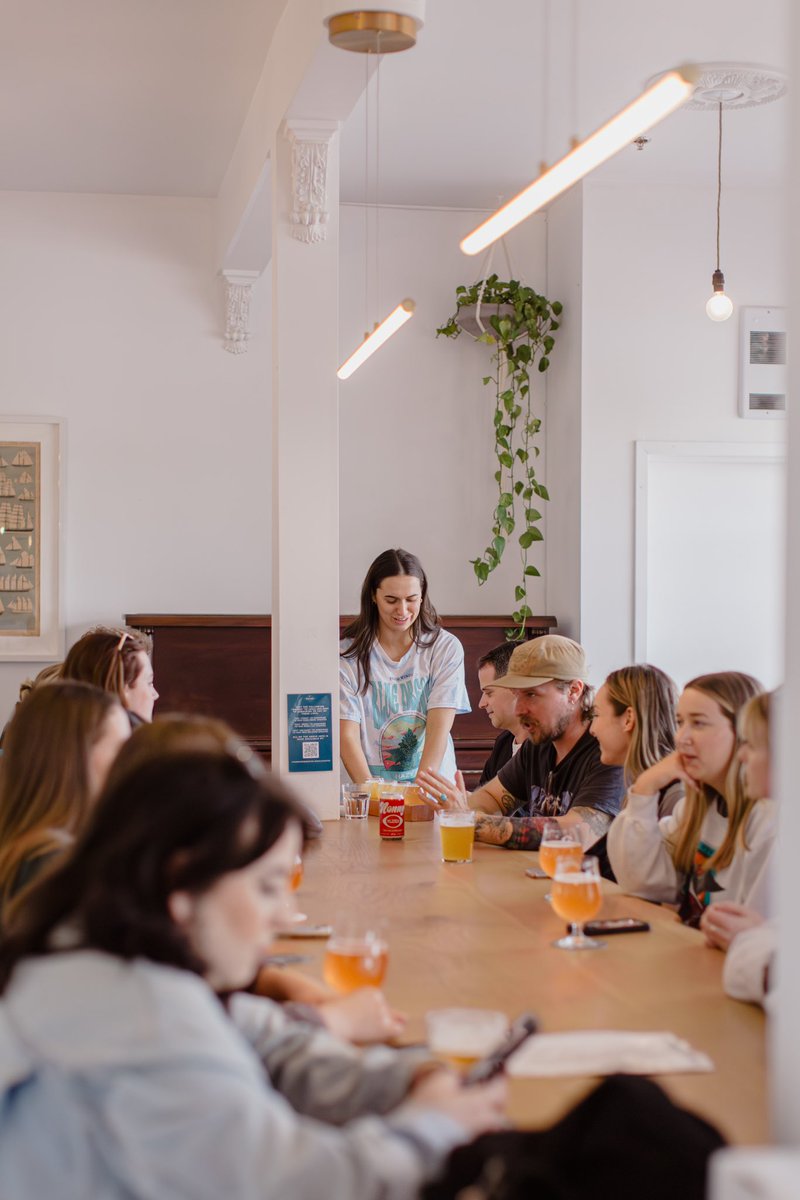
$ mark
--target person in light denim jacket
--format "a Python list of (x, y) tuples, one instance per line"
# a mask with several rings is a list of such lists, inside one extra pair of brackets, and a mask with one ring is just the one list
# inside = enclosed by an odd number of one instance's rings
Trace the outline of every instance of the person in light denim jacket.
[(269, 1000), (234, 993), (252, 978), (289, 903), (288, 881), (303, 838), (303, 812), (278, 782), (268, 780), (242, 753), (187, 752), (148, 762), (105, 791), (72, 853), (32, 892), (0, 947), (0, 1196), (20, 1200), (190, 1196), (195, 1200), (273, 1200), (290, 1196), (294, 1200), (411, 1200), (455, 1145), (502, 1122), (502, 1084), (463, 1089), (455, 1075), (383, 1047), (362, 1051), (337, 1042), (327, 1032), (289, 1020)]

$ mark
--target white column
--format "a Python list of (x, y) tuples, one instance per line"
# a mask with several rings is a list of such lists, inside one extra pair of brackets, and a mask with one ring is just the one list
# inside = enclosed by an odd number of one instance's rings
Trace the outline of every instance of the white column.
[(552, 499), (546, 507), (546, 566), (545, 570), (546, 612), (557, 615), (559, 633), (581, 640), (583, 611), (581, 602), (582, 510), (581, 464), (583, 419), (582, 410), (583, 331), (582, 308), (583, 278), (583, 183), (578, 183), (551, 205), (547, 213), (547, 297), (564, 303), (564, 313), (551, 366), (546, 376), (546, 407), (544, 427), (547, 444), (547, 480), (552, 482)]
[[(786, 673), (780, 709), (776, 795), (780, 804), (780, 831), (778, 841), (778, 910), (780, 925), (776, 1009), (771, 1026), (771, 1052), (772, 1132), (777, 1141), (788, 1146), (800, 1147), (800, 1028), (797, 1021), (800, 1010), (800, 961), (798, 928), (797, 857), (800, 846), (800, 765), (798, 761), (798, 733), (800, 726), (800, 503), (800, 309), (792, 296), (789, 327), (790, 369), (788, 404), (787, 494), (787, 518)], [(795, 214), (800, 197), (800, 96), (795, 85), (785, 102), (791, 106), (791, 136), (788, 159), (791, 172), (788, 212)], [(788, 252), (788, 275), (795, 290), (800, 264), (800, 230), (795, 219), (787, 220)], [(791, 33), (789, 59), (793, 82), (800, 80), (800, 14), (793, 5), (788, 17)]]
[[(308, 243), (297, 239), (292, 214), (298, 210), (292, 188), (292, 147), (285, 128), (279, 132), (273, 146), (273, 317), (272, 748), (273, 766), (309, 801), (322, 818), (338, 818), (339, 760), (338, 717), (339, 558), (338, 499), (338, 255), (339, 141), (336, 122), (319, 122), (314, 138), (328, 137), (325, 191), (330, 200), (324, 239)], [(331, 770), (288, 774), (287, 695), (291, 693), (330, 693), (332, 698), (333, 764)]]

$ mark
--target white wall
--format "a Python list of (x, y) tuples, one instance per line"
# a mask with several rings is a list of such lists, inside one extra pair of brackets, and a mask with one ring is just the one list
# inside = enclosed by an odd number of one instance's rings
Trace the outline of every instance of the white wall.
[[(342, 612), (357, 611), (361, 583), (371, 560), (389, 546), (400, 546), (418, 555), (428, 573), (433, 602), (441, 612), (472, 614), (511, 613), (520, 560), (509, 542), (502, 566), (479, 589), (469, 560), (480, 555), (489, 541), (492, 511), (496, 501), (493, 449), (493, 398), (481, 379), (490, 371), (488, 349), (462, 334), (455, 342), (434, 334), (455, 309), (455, 287), (480, 278), (481, 260), (462, 255), (459, 241), (484, 215), (440, 210), (382, 209), (380, 219), (381, 318), (407, 295), (417, 301), (416, 315), (386, 346), (340, 387), (341, 506), (340, 515)], [(364, 249), (364, 208), (347, 205), (341, 209), (341, 262), (340, 351), (344, 360), (376, 318), (365, 318)], [(534, 218), (507, 238), (514, 275), (540, 292), (546, 291), (544, 217)], [(545, 584), (532, 578), (528, 600), (534, 613), (545, 614)], [(545, 543), (532, 547), (531, 561), (543, 571), (547, 535), (545, 503)], [(537, 412), (544, 413), (544, 378), (536, 373)], [(492, 269), (505, 278), (505, 261), (498, 249)], [(539, 461), (545, 479), (544, 452)]]
[[(125, 611), (265, 612), (270, 610), (270, 315), (269, 278), (254, 288), (249, 353), (232, 357), (221, 350), (222, 302), (214, 270), (213, 203), (203, 200), (5, 193), (0, 195), (0, 337), (6, 344), (0, 357), (6, 412), (65, 417), (64, 566), (63, 610), (68, 644), (93, 622), (118, 622)], [(457, 242), (481, 214), (417, 210), (382, 210), (381, 276), (386, 304), (411, 292), (419, 306), (407, 329), (341, 388), (341, 610), (355, 608), (361, 581), (371, 559), (388, 545), (404, 545), (419, 555), (431, 579), (433, 601), (443, 612), (510, 612), (518, 566), (510, 550), (505, 565), (479, 590), (469, 562), (486, 545), (494, 491), (490, 399), (482, 385), (487, 352), (464, 335), (455, 343), (434, 335), (454, 307), (455, 286), (476, 277), (481, 264), (460, 254)], [(341, 355), (363, 336), (363, 210), (345, 207), (342, 213)], [(509, 238), (513, 271), (540, 291), (545, 289), (544, 217)], [(44, 664), (0, 664), (0, 716), (11, 710), (20, 681)], [(533, 580), (528, 592), (534, 612), (545, 612), (545, 583)], [(532, 560), (544, 568), (544, 548), (535, 546)], [(309, 353), (313, 353), (313, 319), (307, 314)]]
[[(785, 229), (782, 199), (777, 192), (756, 189), (723, 192), (722, 265), (737, 310), (728, 322), (715, 325), (704, 313), (714, 262), (714, 199), (710, 189), (619, 187), (591, 182), (584, 187), (582, 531), (581, 536), (581, 639), (588, 649), (594, 677), (600, 681), (608, 671), (633, 660), (634, 443), (638, 439), (657, 441), (780, 441), (785, 423), (740, 419), (737, 414), (739, 306), (781, 305), (786, 295), (783, 270)], [(707, 532), (710, 570), (729, 572), (733, 598), (738, 573), (747, 569), (747, 547), (736, 562), (714, 561), (713, 514), (697, 512), (697, 523)], [(770, 594), (778, 595), (782, 580), (764, 580), (764, 611), (770, 612)], [(702, 578), (685, 581), (702, 608)], [(749, 620), (761, 620), (763, 613), (749, 613)]]
[[(68, 643), (95, 621), (118, 622), (125, 611), (265, 612), (270, 608), (270, 521), (269, 286), (261, 280), (254, 291), (252, 328), (260, 330), (246, 355), (232, 356), (221, 349), (223, 311), (214, 262), (213, 201), (140, 197), (0, 193), (0, 376), (5, 413), (62, 415), (66, 420), (63, 508), (65, 585), (62, 601)], [(0, 719), (11, 709), (20, 680), (44, 664), (0, 664)]]

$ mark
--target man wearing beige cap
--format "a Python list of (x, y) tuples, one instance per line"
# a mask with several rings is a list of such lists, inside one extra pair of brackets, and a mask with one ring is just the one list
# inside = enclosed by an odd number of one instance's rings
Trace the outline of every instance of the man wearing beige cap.
[(622, 768), (602, 765), (598, 743), (589, 731), (592, 713), (593, 691), (588, 685), (585, 652), (578, 643), (558, 635), (546, 635), (521, 644), (512, 653), (508, 673), (495, 680), (493, 686), (513, 689), (517, 714), (527, 733), (527, 741), (495, 778), (468, 797), (459, 772), (454, 785), (436, 772), (421, 772), (418, 778), (433, 807), (471, 807), (477, 811), (476, 836), (479, 840), (517, 849), (537, 849), (545, 819), (559, 818), (562, 824), (579, 826), (584, 847), (603, 854), (605, 832), (622, 804), (624, 789)]

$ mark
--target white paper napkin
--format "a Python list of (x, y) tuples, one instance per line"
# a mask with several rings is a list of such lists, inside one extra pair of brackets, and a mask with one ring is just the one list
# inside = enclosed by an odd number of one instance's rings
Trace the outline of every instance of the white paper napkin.
[(520, 1077), (546, 1077), (576, 1075), (605, 1075), (619, 1072), (631, 1074), (658, 1074), (713, 1071), (714, 1067), (712, 1060), (672, 1033), (605, 1030), (580, 1031), (534, 1035), (526, 1041), (510, 1059), (507, 1067), (509, 1075)]

